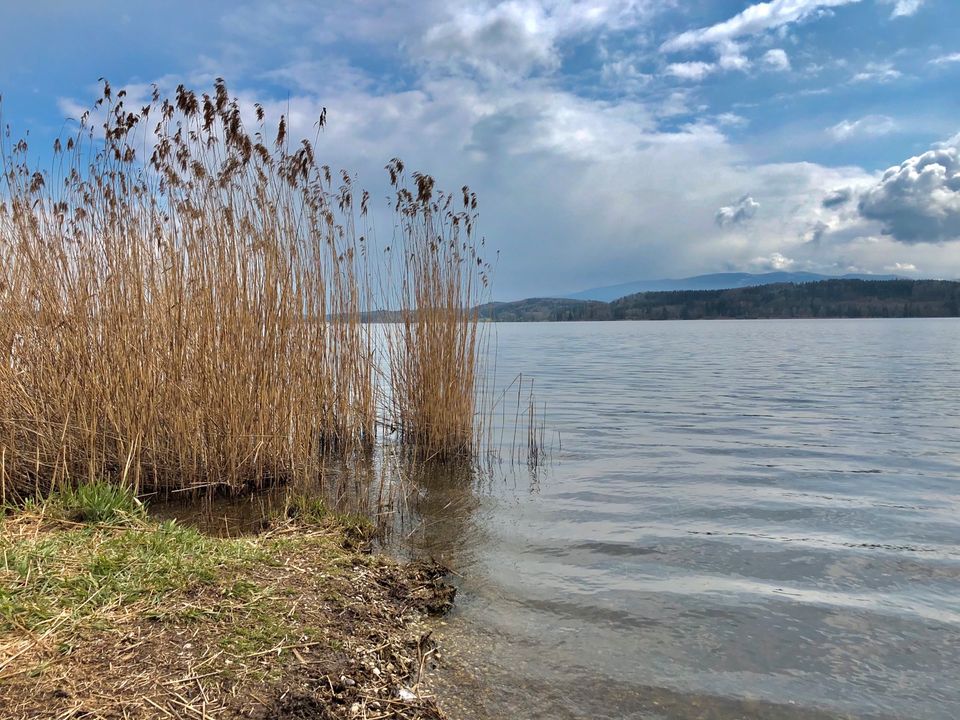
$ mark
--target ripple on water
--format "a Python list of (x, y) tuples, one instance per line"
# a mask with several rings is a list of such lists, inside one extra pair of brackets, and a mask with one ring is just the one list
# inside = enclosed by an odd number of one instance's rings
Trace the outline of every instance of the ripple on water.
[(539, 398), (548, 404), (548, 426), (561, 432), (564, 449), (531, 485), (518, 478), (491, 484), (467, 519), (442, 523), (410, 540), (444, 554), (461, 576), (462, 602), (445, 627), (450, 663), (477, 681), (478, 698), (462, 717), (639, 718), (898, 718), (950, 720), (960, 716), (960, 454), (960, 412), (960, 323), (955, 321), (612, 323), (498, 326), (499, 372), (534, 374)]

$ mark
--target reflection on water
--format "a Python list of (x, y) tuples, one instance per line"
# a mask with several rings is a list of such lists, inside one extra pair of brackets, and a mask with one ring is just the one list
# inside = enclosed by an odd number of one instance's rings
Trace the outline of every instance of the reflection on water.
[(395, 474), (403, 478), (404, 487), (409, 490), (402, 496), (406, 512), (401, 515), (392, 535), (393, 547), (400, 553), (410, 552), (419, 555), (425, 550), (442, 562), (451, 546), (457, 548), (457, 552), (462, 554), (466, 548), (482, 547), (487, 539), (482, 525), (475, 522), (474, 517), (484, 491), (480, 485), (485, 474), (469, 463), (450, 465), (404, 465), (395, 469)]
[(536, 482), (516, 468), (499, 468), (492, 483), (422, 477), (417, 507), (422, 527), (406, 539), (420, 551), (440, 557), (454, 568), (462, 590), (455, 613), (441, 629), (449, 667), (443, 701), (460, 717), (587, 718), (960, 718), (960, 413), (960, 324), (955, 321), (760, 321), (498, 325), (500, 372), (536, 374), (539, 398), (547, 401), (549, 426), (562, 434), (563, 448)]
[(392, 525), (402, 506), (396, 501), (403, 488), (394, 478), (396, 474), (387, 467), (381, 455), (375, 458), (359, 457), (351, 461), (338, 460), (330, 461), (316, 481), (275, 487), (256, 493), (237, 496), (184, 494), (182, 498), (173, 497), (150, 503), (151, 514), (159, 519), (173, 518), (212, 534), (227, 536), (258, 533), (286, 514), (292, 501), (301, 496), (321, 501), (330, 512), (358, 514), (381, 519), (383, 525)]

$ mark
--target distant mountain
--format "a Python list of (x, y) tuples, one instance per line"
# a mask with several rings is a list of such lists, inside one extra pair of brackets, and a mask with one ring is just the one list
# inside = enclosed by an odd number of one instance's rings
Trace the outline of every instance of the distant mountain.
[(848, 274), (841, 276), (830, 276), (806, 272), (781, 272), (757, 274), (740, 272), (708, 274), (678, 279), (645, 280), (589, 289), (564, 296), (570, 299), (591, 300), (609, 302), (630, 295), (643, 292), (709, 290), (727, 289), (758, 286), (781, 283), (801, 283), (840, 279), (878, 280), (877, 281), (899, 279), (893, 275)]

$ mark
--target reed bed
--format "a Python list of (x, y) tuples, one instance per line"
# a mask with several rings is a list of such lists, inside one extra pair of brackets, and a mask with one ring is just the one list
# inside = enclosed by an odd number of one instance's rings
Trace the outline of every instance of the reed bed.
[[(29, 163), (29, 145), (6, 132), (0, 144), (4, 178), (0, 202), (0, 494), (5, 499), (107, 480), (139, 493), (222, 489), (235, 492), (280, 482), (319, 479), (326, 460), (368, 454), (377, 442), (378, 425), (399, 428), (400, 442), (421, 454), (442, 458), (475, 452), (479, 425), (475, 395), (482, 344), (474, 301), (489, 279), (474, 238), (477, 199), (464, 189), (461, 210), (452, 210), (452, 196), (434, 192), (432, 178), (417, 173), (410, 189), (398, 160), (388, 166), (396, 197), (396, 236), (392, 250), (373, 253), (370, 240), (357, 233), (369, 201), (346, 172), (336, 173), (315, 158), (313, 142), (288, 138), (285, 118), (267, 129), (262, 107), (255, 104), (256, 128), (248, 132), (240, 106), (220, 79), (208, 95), (180, 87), (170, 99), (155, 91), (143, 106), (127, 107), (127, 97), (104, 83), (102, 96), (71, 135), (54, 142), (52, 167), (42, 172)], [(392, 326), (383, 358), (366, 317), (377, 302), (399, 300), (400, 322)], [(373, 293), (371, 276), (391, 278)]]
[(491, 267), (480, 255), (485, 241), (476, 241), (477, 198), (465, 185), (458, 196), (436, 191), (432, 177), (414, 173), (415, 194), (406, 187), (403, 163), (395, 158), (387, 167), (395, 191), (398, 231), (392, 250), (395, 254), (390, 276), (391, 303), (397, 310), (397, 322), (388, 328), (386, 337), (391, 371), (391, 414), (402, 443), (415, 451), (420, 459), (461, 460), (475, 456), (483, 438), (486, 414), (480, 402), (479, 382), (484, 376), (482, 361), (487, 353), (487, 339), (479, 320), (479, 305), (487, 297)]

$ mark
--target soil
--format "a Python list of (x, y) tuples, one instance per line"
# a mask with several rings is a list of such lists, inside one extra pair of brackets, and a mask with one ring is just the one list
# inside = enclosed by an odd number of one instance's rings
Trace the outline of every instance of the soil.
[[(170, 597), (170, 607), (147, 613), (142, 608), (110, 607), (68, 633), (58, 629), (56, 621), (45, 630), (19, 628), (0, 615), (0, 718), (83, 718), (96, 719), (155, 718), (339, 719), (384, 720), (402, 718), (433, 720), (446, 717), (429, 694), (428, 671), (437, 666), (438, 651), (431, 635), (429, 617), (443, 614), (451, 608), (456, 590), (444, 582), (445, 568), (433, 563), (400, 564), (388, 558), (367, 553), (340, 530), (302, 528), (291, 523), (267, 533), (264, 541), (277, 562), (258, 564), (240, 577), (227, 575)], [(0, 595), (16, 591), (0, 566)], [(242, 601), (231, 595), (238, 582), (247, 583)], [(261, 627), (247, 627), (251, 617), (260, 618)], [(58, 532), (57, 528), (44, 527), (37, 532)]]

